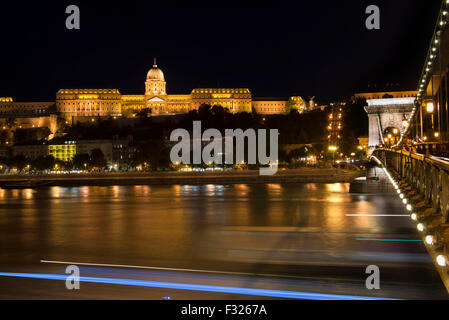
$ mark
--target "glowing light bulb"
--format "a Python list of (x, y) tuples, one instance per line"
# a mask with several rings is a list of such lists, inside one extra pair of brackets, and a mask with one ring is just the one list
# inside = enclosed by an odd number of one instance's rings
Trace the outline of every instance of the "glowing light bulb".
[(439, 255), (436, 259), (437, 262), (439, 266), (443, 267), (447, 266), (447, 258), (445, 256), (441, 255)]
[(423, 232), (424, 230), (425, 229), (423, 224), (421, 223), (420, 222), (417, 226), (418, 231)]
[(434, 243), (434, 237), (430, 235), (428, 235), (427, 237), (426, 235), (425, 242), (429, 245), (433, 245)]

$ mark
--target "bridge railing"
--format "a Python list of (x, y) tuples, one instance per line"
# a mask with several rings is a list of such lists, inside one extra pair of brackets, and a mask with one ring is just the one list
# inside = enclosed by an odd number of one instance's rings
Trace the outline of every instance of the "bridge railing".
[(434, 215), (441, 215), (441, 223), (446, 224), (449, 219), (449, 159), (445, 159), (409, 152), (404, 150), (400, 151), (388, 149), (376, 149), (372, 155), (377, 158), (390, 170), (394, 170), (401, 178), (406, 180), (419, 194), (423, 196), (425, 203), (434, 210)]

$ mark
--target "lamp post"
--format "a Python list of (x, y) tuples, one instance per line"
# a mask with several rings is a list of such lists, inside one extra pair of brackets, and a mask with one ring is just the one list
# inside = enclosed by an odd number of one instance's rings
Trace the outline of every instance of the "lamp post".
[(338, 147), (336, 146), (329, 146), (328, 150), (331, 152), (332, 152), (333, 156), (333, 165), (335, 168), (335, 155), (338, 150)]
[(432, 131), (434, 131), (435, 127), (434, 129), (434, 109), (435, 111), (434, 103), (432, 102), (428, 102), (426, 106), (426, 110), (428, 114), (432, 114), (431, 115)]

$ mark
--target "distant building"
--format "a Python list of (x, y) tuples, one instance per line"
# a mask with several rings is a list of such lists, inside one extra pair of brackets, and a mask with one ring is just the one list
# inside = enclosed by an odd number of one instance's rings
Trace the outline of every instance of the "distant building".
[(55, 102), (14, 102), (13, 97), (0, 97), (0, 117), (17, 117), (15, 118), (23, 117), (40, 117), (47, 116), (52, 111), (52, 107), (55, 107)]
[[(57, 92), (55, 102), (30, 102), (24, 103), (14, 102), (11, 97), (0, 98), (0, 119), (3, 113), (5, 117), (28, 116), (48, 116), (53, 108), (70, 123), (78, 121), (95, 121), (95, 117), (117, 117), (122, 116), (131, 117), (143, 109), (150, 109), (152, 115), (163, 115), (182, 114), (199, 108), (202, 104), (219, 105), (234, 113), (255, 111), (261, 114), (283, 114), (288, 113), (294, 108), (301, 113), (309, 110), (307, 103), (299, 96), (287, 98), (253, 98), (249, 88), (195, 88), (188, 94), (175, 95), (167, 93), (164, 74), (155, 61), (153, 66), (147, 74), (145, 82), (145, 92), (141, 95), (122, 95), (118, 89), (62, 89)], [(313, 103), (312, 110), (317, 106)]]
[(76, 154), (91, 154), (93, 150), (100, 149), (109, 165), (118, 164), (116, 165), (126, 164), (126, 161), (134, 156), (136, 148), (131, 146), (131, 138), (121, 139), (115, 138), (117, 139), (103, 140), (80, 140), (74, 141), (70, 140), (58, 139), (49, 142), (49, 144), (21, 145), (16, 145), (12, 147), (12, 155), (15, 156), (20, 154), (31, 160), (49, 155), (53, 156), (55, 159), (67, 162), (72, 161)]
[(62, 141), (58, 139), (52, 142), (48, 146), (48, 154), (50, 154), (56, 159), (64, 161), (71, 161), (78, 154), (92, 154), (93, 150), (100, 149), (109, 165), (118, 164), (123, 164), (135, 154), (129, 150), (131, 141), (130, 137), (125, 139), (92, 140), (82, 140), (72, 141), (68, 140)]
[(77, 146), (75, 141), (65, 141), (64, 144), (52, 144), (48, 145), (47, 150), (47, 154), (51, 155), (52, 156), (56, 159), (62, 161), (71, 161), (77, 153)]
[(13, 145), (18, 130), (34, 129), (34, 132), (28, 132), (27, 135), (34, 135), (38, 136), (43, 133), (36, 130), (47, 128), (51, 131), (45, 135), (51, 139), (57, 131), (57, 115), (55, 102), (14, 102), (13, 98), (9, 97), (0, 97), (0, 145), (5, 146), (9, 146)]
[(27, 158), (31, 160), (34, 160), (40, 157), (44, 157), (48, 155), (48, 146), (46, 145), (40, 144), (36, 144), (34, 145), (16, 145), (11, 148), (12, 150), (12, 156), (14, 157), (20, 155), (22, 155)]
[(346, 103), (332, 103), (329, 108), (330, 112), (328, 118), (328, 140), (329, 146), (335, 147), (339, 147), (342, 138), (343, 122), (343, 116), (345, 111)]
[(388, 98), (409, 98), (416, 97), (418, 93), (418, 91), (383, 91), (381, 92), (359, 93), (354, 94), (355, 99), (356, 98), (363, 98), (367, 100), (381, 99)]
[(0, 146), (0, 158), (5, 159), (5, 158), (9, 158), (11, 155), (11, 148), (9, 147), (4, 147)]

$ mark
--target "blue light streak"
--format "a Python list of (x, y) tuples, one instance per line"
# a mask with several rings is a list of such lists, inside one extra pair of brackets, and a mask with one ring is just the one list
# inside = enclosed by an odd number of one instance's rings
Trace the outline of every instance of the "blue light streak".
[[(218, 286), (178, 283), (152, 281), (129, 279), (110, 278), (88, 277), (80, 277), (80, 282), (99, 283), (121, 285), (169, 289), (195, 291), (221, 293), (278, 298), (293, 299), (318, 300), (394, 300), (388, 299), (371, 297), (351, 296), (326, 294), (289, 291), (261, 289)], [(5, 277), (11, 277), (65, 281), (69, 275), (47, 274), (21, 273), (9, 273), (1, 272), (0, 276)]]

